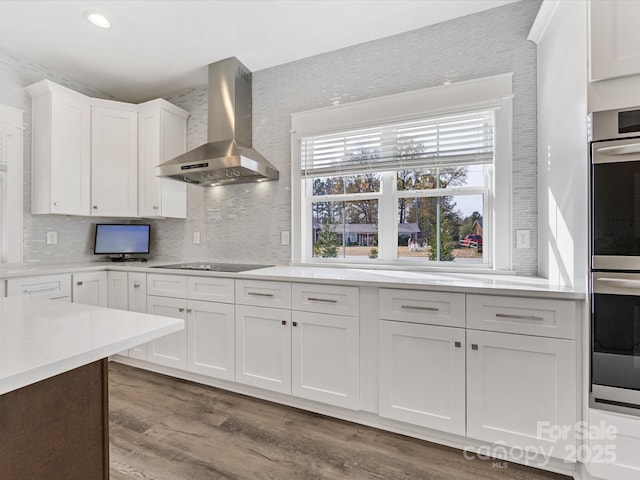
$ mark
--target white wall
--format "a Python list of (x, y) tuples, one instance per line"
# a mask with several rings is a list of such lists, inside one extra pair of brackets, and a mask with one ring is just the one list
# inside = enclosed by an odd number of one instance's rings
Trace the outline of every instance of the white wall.
[(546, 24), (542, 36), (538, 41), (538, 157), (539, 243), (538, 262), (540, 275), (565, 284), (585, 289), (587, 276), (588, 220), (587, 174), (588, 169), (587, 122), (587, 9), (585, 0), (547, 2), (556, 9)]

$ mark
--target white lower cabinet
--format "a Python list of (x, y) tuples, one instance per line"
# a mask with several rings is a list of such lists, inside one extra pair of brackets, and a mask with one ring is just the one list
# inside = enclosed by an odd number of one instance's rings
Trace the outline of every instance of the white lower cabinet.
[(467, 330), (467, 437), (490, 442), (503, 442), (507, 445), (564, 459), (575, 442), (573, 433), (564, 436), (549, 435), (549, 426), (567, 428), (573, 432), (577, 422), (576, 377), (576, 355), (575, 342), (570, 340), (481, 331)]
[(234, 352), (235, 334), (234, 304), (188, 300), (187, 305), (187, 313), (188, 355), (187, 370), (212, 377), (231, 381), (235, 381), (235, 356)]
[(591, 432), (589, 440), (589, 449), (588, 458), (581, 459), (587, 463), (590, 475), (599, 478), (610, 480), (636, 480), (640, 478), (640, 418), (621, 414), (596, 410), (589, 410), (589, 428)]
[(357, 410), (359, 405), (359, 317), (292, 311), (292, 342), (291, 346), (292, 384), (292, 395), (320, 402)]
[[(185, 328), (184, 330), (164, 336), (147, 343), (148, 350), (147, 359), (152, 362), (167, 366), (185, 370), (187, 369), (187, 332)], [(187, 303), (186, 299), (166, 297), (147, 296), (147, 313), (162, 316), (183, 319), (186, 324), (187, 316)]]
[(380, 324), (379, 375), (380, 416), (460, 435), (465, 435), (465, 329), (459, 328), (410, 323), (382, 320)]
[(114, 309), (125, 310), (129, 310), (128, 293), (128, 273), (119, 271), (107, 271), (107, 285), (108, 307)]
[[(143, 313), (147, 313), (147, 301), (146, 278), (146, 274), (138, 272), (129, 272), (127, 285), (128, 293), (128, 310)], [(130, 348), (128, 354), (130, 357), (144, 360), (148, 359), (148, 342), (134, 347)]]
[(89, 272), (73, 274), (72, 285), (72, 298), (73, 303), (77, 303), (104, 307), (108, 307), (108, 297), (107, 272), (101, 271), (99, 272)]
[(236, 382), (282, 393), (291, 394), (291, 310), (238, 305), (235, 307), (236, 325)]

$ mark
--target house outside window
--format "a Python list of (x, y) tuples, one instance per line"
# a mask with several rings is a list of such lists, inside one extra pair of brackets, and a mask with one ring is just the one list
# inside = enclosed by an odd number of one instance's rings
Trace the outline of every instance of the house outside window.
[(293, 241), (293, 263), (313, 264), (436, 267), (505, 270), (510, 268), (511, 130), (511, 78), (509, 74), (296, 114), (292, 115)]

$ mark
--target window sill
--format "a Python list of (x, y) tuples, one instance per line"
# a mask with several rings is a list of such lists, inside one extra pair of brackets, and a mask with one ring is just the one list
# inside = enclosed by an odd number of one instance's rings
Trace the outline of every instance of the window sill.
[(476, 267), (451, 267), (436, 265), (423, 266), (412, 263), (396, 263), (392, 264), (376, 263), (377, 264), (369, 263), (330, 261), (322, 262), (302, 262), (298, 263), (294, 262), (290, 263), (291, 266), (314, 267), (323, 268), (339, 268), (350, 269), (373, 270), (406, 271), (418, 272), (443, 273), (477, 274), (508, 275), (516, 275), (516, 272), (512, 270), (499, 270), (480, 265)]

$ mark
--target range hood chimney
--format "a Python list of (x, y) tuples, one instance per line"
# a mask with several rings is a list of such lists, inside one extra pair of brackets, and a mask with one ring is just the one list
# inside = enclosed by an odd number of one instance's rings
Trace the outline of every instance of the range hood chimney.
[(156, 175), (203, 186), (208, 186), (276, 180), (279, 178), (279, 171), (252, 147), (252, 74), (237, 58), (232, 57), (209, 65), (208, 80), (208, 142), (156, 167)]

